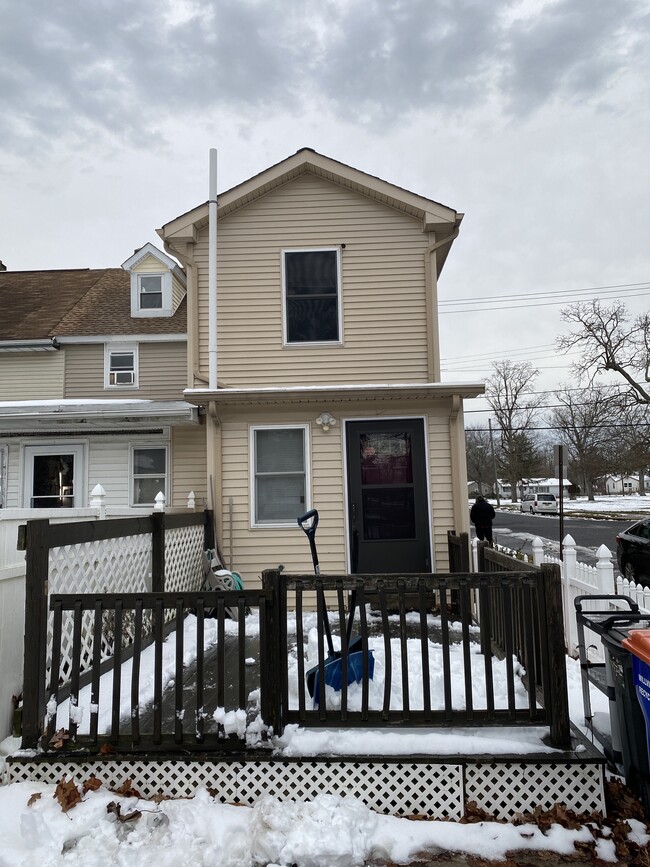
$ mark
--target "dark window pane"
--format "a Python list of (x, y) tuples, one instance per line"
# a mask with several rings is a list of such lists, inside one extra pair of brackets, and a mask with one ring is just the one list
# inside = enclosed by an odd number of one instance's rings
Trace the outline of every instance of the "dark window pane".
[(287, 339), (289, 343), (301, 342), (337, 341), (339, 337), (338, 328), (338, 300), (335, 296), (331, 298), (287, 298)]
[(413, 482), (411, 435), (407, 432), (360, 434), (360, 447), (361, 481), (362, 485), (388, 484), (408, 484)]
[(127, 353), (111, 353), (110, 358), (110, 369), (113, 371), (128, 370), (132, 370), (134, 366), (134, 357), (132, 352)]
[(397, 488), (367, 489), (362, 492), (363, 526), (363, 538), (367, 541), (410, 539), (415, 538), (415, 519), (414, 496), (413, 488)]
[(338, 282), (337, 267), (337, 256), (335, 251), (314, 251), (310, 252), (297, 252), (285, 253), (285, 272), (287, 295), (332, 294), (336, 295)]
[(141, 293), (140, 298), (140, 305), (141, 309), (162, 309), (162, 293)]
[(164, 448), (152, 448), (148, 449), (135, 449), (133, 453), (133, 460), (134, 474), (139, 475), (143, 474), (150, 475), (164, 475), (166, 468), (166, 453)]
[(134, 505), (145, 505), (154, 503), (156, 495), (160, 492), (165, 493), (165, 476), (156, 477), (136, 478), (133, 483), (133, 499)]

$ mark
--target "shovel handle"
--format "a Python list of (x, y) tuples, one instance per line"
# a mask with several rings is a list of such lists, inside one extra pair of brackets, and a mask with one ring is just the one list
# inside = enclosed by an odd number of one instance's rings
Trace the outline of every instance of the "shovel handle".
[(312, 509), (297, 519), (298, 524), (305, 533), (309, 541), (314, 568), (316, 576), (320, 574), (320, 570), (316, 548), (315, 539), (315, 535), (318, 524), (318, 513), (316, 509)]

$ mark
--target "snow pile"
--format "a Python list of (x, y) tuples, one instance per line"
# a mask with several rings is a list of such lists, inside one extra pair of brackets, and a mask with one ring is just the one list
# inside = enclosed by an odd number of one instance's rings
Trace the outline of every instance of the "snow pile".
[[(219, 804), (204, 787), (197, 790), (194, 799), (154, 802), (117, 794), (103, 788), (86, 792), (78, 785), (81, 801), (64, 812), (54, 786), (32, 783), (19, 783), (0, 788), (0, 837), (3, 841), (0, 864), (15, 867), (127, 864), (131, 867), (178, 867), (204, 864), (213, 867), (254, 867), (274, 864), (307, 867), (360, 867), (371, 859), (404, 865), (424, 856), (450, 852), (504, 860), (507, 852), (522, 850), (572, 855), (578, 842), (591, 844), (595, 839), (589, 824), (569, 829), (552, 822), (545, 831), (533, 823), (518, 825), (485, 821), (463, 824), (441, 821), (415, 821), (376, 814), (355, 798), (321, 794), (309, 802), (283, 802), (265, 795), (253, 808)], [(628, 839), (642, 846), (650, 841), (643, 823), (630, 819)], [(596, 843), (600, 859), (616, 863), (615, 846), (602, 839)]]

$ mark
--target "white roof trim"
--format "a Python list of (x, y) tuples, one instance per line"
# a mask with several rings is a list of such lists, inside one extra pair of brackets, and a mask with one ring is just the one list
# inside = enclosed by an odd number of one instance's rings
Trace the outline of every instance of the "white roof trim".
[(135, 251), (133, 255), (123, 262), (121, 266), (124, 270), (129, 271), (148, 256), (152, 256), (164, 265), (186, 286), (186, 276), (184, 272), (177, 262), (156, 247), (148, 241), (143, 247)]
[(119, 343), (134, 343), (183, 342), (187, 341), (187, 333), (176, 333), (174, 334), (130, 334), (83, 336), (72, 336), (57, 338), (59, 344), (63, 345), (80, 344)]
[(19, 426), (35, 426), (39, 427), (55, 425), (62, 423), (92, 424), (109, 422), (113, 424), (148, 424), (199, 423), (197, 407), (184, 401), (124, 400), (70, 399), (46, 400), (0, 402), (0, 428), (9, 429)]

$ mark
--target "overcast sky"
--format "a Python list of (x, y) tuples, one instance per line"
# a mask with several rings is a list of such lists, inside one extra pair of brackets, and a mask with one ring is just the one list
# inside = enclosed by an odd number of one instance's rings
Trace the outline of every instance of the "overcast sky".
[(219, 150), (219, 189), (226, 189), (306, 146), (466, 213), (440, 281), (443, 379), (482, 382), (494, 358), (528, 359), (540, 369), (539, 389), (551, 389), (568, 380), (567, 359), (557, 356), (552, 341), (562, 329), (561, 306), (583, 298), (623, 299), (634, 313), (647, 309), (650, 280), (650, 84), (650, 4), (644, 0), (227, 0), (29, 0), (25, 4), (0, 0), (0, 257), (11, 270), (117, 266), (146, 241), (160, 244), (154, 229), (207, 199), (208, 149)]

